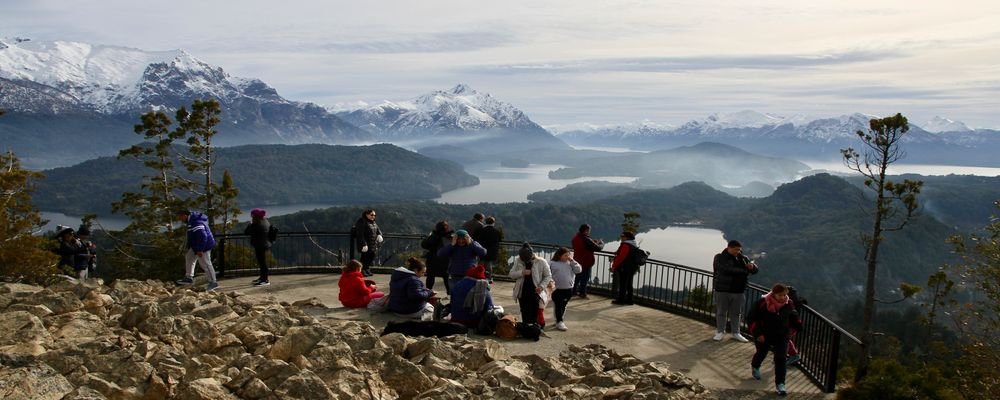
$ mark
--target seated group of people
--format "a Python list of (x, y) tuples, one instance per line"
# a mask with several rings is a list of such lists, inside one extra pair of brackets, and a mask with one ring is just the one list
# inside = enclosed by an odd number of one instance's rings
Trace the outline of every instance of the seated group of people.
[[(421, 278), (426, 275), (427, 267), (421, 260), (412, 257), (407, 260), (406, 266), (397, 268), (392, 272), (390, 279), (387, 310), (405, 318), (420, 318), (427, 314), (433, 313), (434, 305), (437, 301), (436, 292), (427, 288)], [(484, 313), (494, 306), (484, 267), (479, 265), (467, 270), (464, 278), (451, 289), (451, 321), (475, 328)], [(372, 301), (388, 295), (378, 290), (377, 284), (373, 281), (364, 279), (361, 269), (363, 265), (356, 260), (351, 260), (344, 268), (339, 284), (340, 289), (339, 300), (347, 308), (365, 308)]]

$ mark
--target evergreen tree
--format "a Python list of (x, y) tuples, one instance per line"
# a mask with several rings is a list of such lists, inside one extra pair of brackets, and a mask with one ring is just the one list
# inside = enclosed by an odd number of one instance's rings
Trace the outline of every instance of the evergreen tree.
[(48, 241), (44, 237), (35, 235), (45, 223), (31, 201), (31, 195), (35, 188), (35, 182), (43, 177), (41, 173), (30, 171), (22, 168), (19, 160), (12, 151), (0, 155), (0, 208), (0, 277), (7, 280), (41, 284), (45, 279), (58, 273), (56, 267), (57, 255), (45, 249)]
[(239, 189), (234, 183), (229, 170), (224, 170), (223, 174), (222, 183), (217, 192), (219, 199), (217, 208), (222, 218), (222, 225), (219, 231), (226, 235), (231, 232), (238, 220), (237, 218), (242, 212), (237, 204), (237, 197), (239, 193)]
[(219, 212), (216, 197), (218, 190), (218, 185), (213, 181), (214, 149), (212, 145), (212, 139), (217, 133), (214, 128), (219, 124), (221, 111), (220, 103), (216, 99), (202, 100), (195, 99), (192, 104), (190, 113), (183, 107), (176, 112), (176, 119), (179, 126), (177, 130), (179, 137), (187, 136), (186, 142), (189, 146), (189, 155), (181, 155), (181, 162), (187, 171), (200, 178), (200, 182), (194, 182), (189, 186), (196, 197), (192, 201), (203, 208), (209, 219), (210, 226), (215, 226), (215, 217)]
[(622, 224), (621, 224), (623, 231), (627, 231), (635, 233), (638, 233), (640, 226), (639, 219), (641, 216), (639, 212), (630, 211), (624, 213), (624, 220)]
[(865, 249), (865, 258), (867, 270), (865, 289), (863, 316), (862, 351), (855, 377), (855, 382), (860, 382), (868, 372), (872, 354), (873, 334), (873, 318), (876, 312), (875, 276), (878, 264), (878, 251), (885, 232), (900, 230), (910, 221), (918, 207), (917, 198), (923, 182), (905, 179), (901, 184), (887, 179), (886, 174), (889, 166), (903, 158), (905, 154), (900, 147), (900, 142), (909, 129), (908, 120), (899, 113), (894, 116), (870, 120), (869, 132), (859, 131), (855, 132), (864, 145), (860, 153), (852, 148), (841, 150), (846, 166), (865, 177), (864, 186), (874, 193), (875, 197), (873, 208), (870, 212), (872, 219), (871, 233), (863, 235), (862, 239)]

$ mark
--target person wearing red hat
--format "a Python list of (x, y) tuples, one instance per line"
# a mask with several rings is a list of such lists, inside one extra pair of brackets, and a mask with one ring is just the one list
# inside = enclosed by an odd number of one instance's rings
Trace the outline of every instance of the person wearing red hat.
[(452, 288), (451, 317), (452, 322), (460, 323), (471, 328), (476, 328), (485, 312), (493, 308), (493, 301), (489, 284), (486, 278), (484, 265), (478, 265), (467, 270), (465, 277)]

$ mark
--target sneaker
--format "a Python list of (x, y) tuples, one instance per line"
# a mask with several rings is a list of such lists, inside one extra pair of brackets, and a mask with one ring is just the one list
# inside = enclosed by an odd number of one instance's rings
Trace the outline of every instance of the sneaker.
[(186, 285), (193, 284), (194, 282), (192, 277), (185, 277), (174, 281), (178, 285)]
[(557, 323), (555, 326), (556, 329), (562, 331), (567, 331), (568, 329), (564, 322), (560, 321), (561, 322), (557, 322)]
[(209, 282), (206, 290), (209, 291), (214, 291), (219, 287), (218, 283), (213, 281), (214, 282)]
[(259, 281), (254, 283), (254, 286), (269, 286), (269, 281)]
[(786, 365), (792, 365), (800, 361), (801, 360), (801, 356), (797, 354), (795, 355), (789, 356), (786, 361)]
[(784, 383), (779, 383), (777, 384), (776, 385), (776, 389), (777, 393), (779, 396), (783, 396), (787, 395), (787, 392)]
[(756, 380), (761, 380), (761, 372), (759, 368), (753, 367), (752, 368), (752, 377)]
[(742, 334), (738, 333), (736, 333), (732, 335), (733, 340), (740, 342), (745, 343), (749, 342), (749, 340), (745, 338)]
[(724, 332), (717, 332), (713, 337), (712, 339), (715, 341), (721, 341), (725, 335)]
[(261, 279), (257, 278), (259, 279), (253, 279), (255, 280), (251, 281), (251, 284), (256, 285), (261, 282)]

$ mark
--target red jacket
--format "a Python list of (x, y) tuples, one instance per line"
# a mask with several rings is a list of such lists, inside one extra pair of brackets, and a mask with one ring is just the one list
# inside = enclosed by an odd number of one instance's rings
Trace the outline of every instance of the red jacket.
[(370, 300), (370, 294), (374, 291), (372, 287), (366, 285), (363, 275), (361, 271), (344, 272), (339, 281), (339, 299), (343, 306), (350, 308), (365, 308)]
[(595, 264), (595, 252), (600, 250), (604, 247), (598, 244), (588, 236), (583, 233), (579, 232), (572, 238), (573, 256), (574, 260), (581, 264), (581, 267), (589, 269)]

